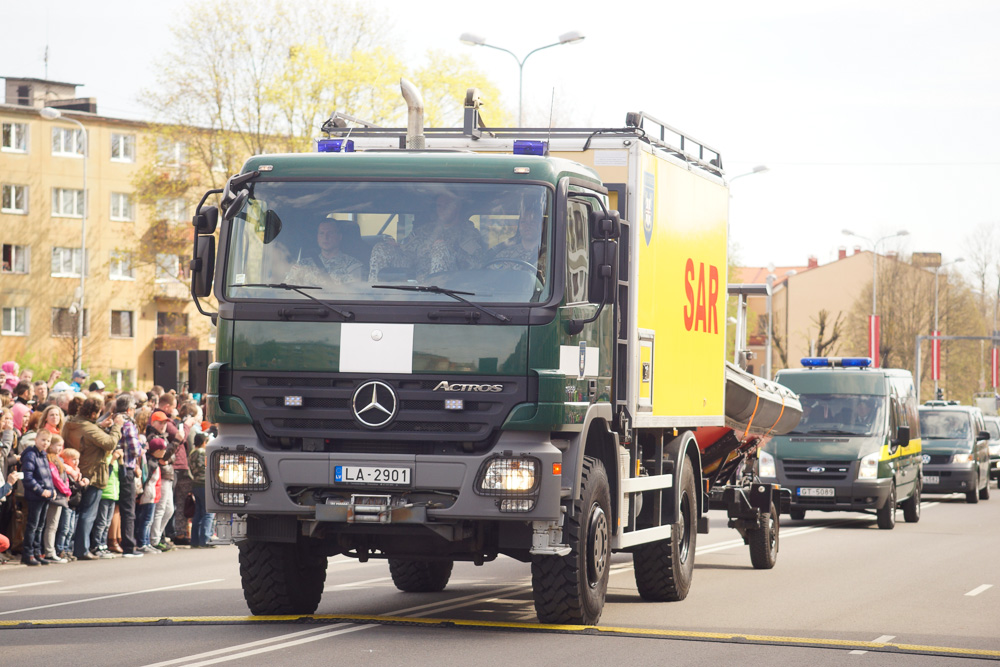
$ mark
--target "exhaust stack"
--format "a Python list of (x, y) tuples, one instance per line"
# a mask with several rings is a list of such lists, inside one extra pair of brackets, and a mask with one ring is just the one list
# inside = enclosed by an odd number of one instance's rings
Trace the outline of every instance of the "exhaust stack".
[(418, 89), (410, 82), (401, 77), (400, 81), (401, 91), (408, 108), (406, 143), (406, 149), (415, 149), (420, 150), (425, 148), (425, 137), (423, 133), (424, 111), (423, 99)]

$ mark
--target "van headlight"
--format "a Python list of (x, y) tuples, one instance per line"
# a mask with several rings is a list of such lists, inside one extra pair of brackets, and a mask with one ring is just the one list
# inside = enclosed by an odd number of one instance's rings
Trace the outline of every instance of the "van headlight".
[(858, 476), (858, 479), (877, 479), (878, 475), (878, 466), (880, 458), (880, 452), (874, 452), (862, 458), (860, 464)]
[(774, 456), (763, 450), (758, 450), (758, 473), (761, 478), (776, 478), (776, 466)]
[(989, 445), (989, 453), (991, 457), (1000, 457), (1000, 443), (995, 445)]
[(217, 487), (242, 491), (259, 491), (266, 490), (269, 485), (269, 480), (262, 460), (255, 453), (239, 451), (223, 451), (213, 452), (211, 470)]
[(951, 463), (968, 463), (972, 461), (972, 453), (960, 453), (952, 455)]

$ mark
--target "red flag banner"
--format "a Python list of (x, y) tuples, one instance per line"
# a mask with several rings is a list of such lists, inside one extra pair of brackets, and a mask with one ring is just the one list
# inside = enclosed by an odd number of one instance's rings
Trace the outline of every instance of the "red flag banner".
[[(940, 380), (940, 361), (941, 343), (940, 339), (934, 338), (932, 341), (931, 353), (932, 352), (931, 360), (932, 370), (932, 378), (935, 382)], [(941, 336), (940, 331), (932, 331), (932, 336)]]
[(879, 316), (873, 315), (869, 317), (869, 356), (873, 359), (872, 367), (876, 368), (880, 367), (880, 357), (879, 353), (880, 345), (880, 337)]

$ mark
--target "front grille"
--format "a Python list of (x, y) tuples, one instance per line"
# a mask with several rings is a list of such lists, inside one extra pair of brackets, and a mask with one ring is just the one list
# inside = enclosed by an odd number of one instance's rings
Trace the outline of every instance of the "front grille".
[[(265, 372), (234, 371), (232, 375), (232, 392), (248, 406), (259, 434), (270, 447), (320, 449), (327, 451), (354, 451), (361, 442), (375, 443), (390, 438), (408, 452), (421, 446), (447, 442), (476, 445), (477, 450), (495, 439), (500, 427), (515, 404), (528, 401), (529, 389), (526, 378), (467, 376), (448, 376), (449, 381), (475, 385), (503, 384), (503, 391), (493, 393), (433, 391), (442, 383), (443, 377), (328, 375), (284, 374)], [(358, 387), (371, 380), (377, 380), (391, 386), (398, 400), (397, 413), (387, 425), (379, 429), (367, 427), (355, 418), (352, 401)], [(463, 410), (445, 410), (445, 399), (463, 399)], [(287, 396), (301, 397), (301, 407), (285, 407)]]
[(781, 463), (786, 479), (790, 480), (816, 482), (823, 481), (834, 481), (848, 479), (851, 475), (854, 462), (844, 461), (808, 460), (784, 459)]
[(929, 455), (929, 461), (926, 462), (929, 464), (935, 464), (939, 465), (946, 464), (950, 463), (953, 455), (947, 454), (945, 455)]

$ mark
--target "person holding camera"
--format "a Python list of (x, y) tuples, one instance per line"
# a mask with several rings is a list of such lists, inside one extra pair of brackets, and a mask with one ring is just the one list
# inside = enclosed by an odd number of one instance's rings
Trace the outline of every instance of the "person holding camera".
[(91, 482), (83, 491), (78, 510), (78, 521), (74, 537), (74, 555), (79, 560), (97, 560), (90, 552), (90, 536), (96, 520), (102, 491), (109, 481), (109, 456), (121, 439), (121, 432), (125, 417), (121, 414), (109, 416), (98, 424), (97, 420), (104, 407), (103, 399), (95, 396), (85, 400), (74, 415), (67, 420), (63, 429), (63, 435), (66, 445), (80, 451), (80, 470)]

